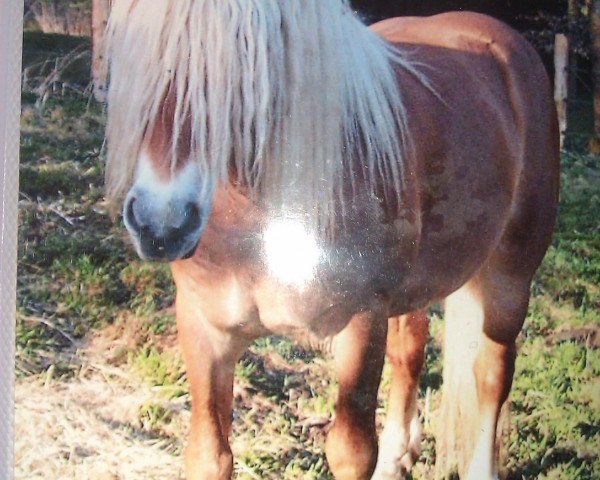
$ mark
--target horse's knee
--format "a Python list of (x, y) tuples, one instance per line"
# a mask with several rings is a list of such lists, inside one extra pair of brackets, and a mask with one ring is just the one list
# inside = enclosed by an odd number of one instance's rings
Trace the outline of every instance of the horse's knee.
[(339, 385), (338, 398), (336, 404), (336, 420), (327, 437), (326, 452), (329, 465), (336, 479), (370, 479), (377, 461), (377, 443), (375, 419), (375, 413), (377, 406), (377, 396), (384, 360), (387, 325), (384, 319), (370, 313), (354, 316), (348, 325), (335, 339), (334, 357)]
[(428, 338), (428, 320), (425, 311), (419, 311), (392, 318), (388, 319), (388, 330), (386, 354), (394, 370), (405, 372), (406, 380), (410, 382), (416, 382), (419, 376), (424, 362), (425, 356), (424, 348)]
[(469, 467), (465, 478), (469, 480), (488, 479), (492, 480), (497, 479), (497, 459), (498, 455), (497, 432), (498, 420), (502, 405), (507, 399), (511, 386), (514, 371), (515, 349), (514, 343), (505, 345), (494, 342), (488, 338), (484, 338), (482, 346), (475, 360), (474, 367), (478, 405), (477, 428), (472, 434), (475, 441), (469, 463)]
[(327, 436), (326, 447), (327, 460), (336, 480), (370, 480), (375, 469), (377, 458), (377, 441), (374, 429), (362, 428), (355, 423), (342, 423), (337, 420)]
[(514, 370), (514, 366), (516, 354), (516, 348), (514, 342), (507, 345), (499, 344), (486, 338), (480, 351), (476, 358), (474, 366), (474, 371), (476, 382), (478, 399), (481, 405), (488, 403), (494, 404), (497, 406), (501, 405), (507, 398), (511, 387)]
[(229, 448), (224, 448), (218, 451), (214, 451), (194, 445), (188, 445), (185, 452), (186, 480), (230, 480), (233, 472), (233, 456)]

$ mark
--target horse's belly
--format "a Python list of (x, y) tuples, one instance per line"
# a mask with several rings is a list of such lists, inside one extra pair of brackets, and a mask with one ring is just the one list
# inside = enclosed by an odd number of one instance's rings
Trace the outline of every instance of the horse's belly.
[[(293, 276), (286, 278), (285, 262), (281, 267), (282, 273), (267, 271), (254, 289), (254, 297), (258, 308), (260, 320), (264, 327), (273, 332), (293, 336), (307, 332), (323, 337), (338, 333), (357, 312), (380, 309), (382, 303), (402, 305), (405, 310), (421, 307), (424, 301), (419, 289), (407, 290), (408, 285), (412, 285), (413, 253), (402, 247), (403, 242), (396, 233), (392, 234), (379, 224), (377, 240), (357, 238), (353, 244), (339, 244), (322, 252), (310, 275), (295, 282)], [(299, 259), (293, 257), (290, 261), (293, 267)]]
[[(482, 263), (499, 235), (501, 222), (491, 214), (481, 221), (475, 208), (463, 214), (463, 221), (472, 219), (476, 226), (471, 226), (468, 232), (449, 226), (438, 233), (432, 232), (426, 221), (417, 233), (401, 222), (363, 225), (362, 234), (354, 235), (330, 248), (323, 248), (317, 260), (302, 257), (302, 248), (281, 255), (282, 263), (278, 268), (267, 268), (256, 284), (253, 294), (258, 310), (260, 321), (265, 328), (276, 333), (294, 336), (298, 332), (310, 332), (322, 337), (338, 333), (357, 312), (382, 310), (385, 316), (399, 315), (424, 307), (433, 300), (441, 299), (462, 285)], [(298, 278), (294, 278), (293, 271), (298, 265), (305, 266), (314, 262), (311, 268)], [(286, 265), (285, 258), (290, 258), (289, 269)]]
[[(196, 258), (200, 272), (190, 288), (198, 291), (197, 300), (214, 312), (222, 328), (236, 330), (242, 325), (254, 331), (268, 331), (289, 336), (304, 336), (308, 332), (323, 338), (338, 333), (358, 312), (373, 311), (381, 317), (397, 315), (421, 308), (460, 287), (480, 266), (499, 237), (509, 202), (504, 193), (494, 194), (492, 188), (487, 204), (471, 195), (474, 182), (463, 172), (467, 179), (455, 189), (438, 187), (434, 192), (430, 184), (446, 186), (451, 180), (433, 182), (428, 176), (420, 187), (428, 196), (427, 210), (409, 215), (399, 214), (396, 219), (385, 219), (379, 203), (370, 199), (355, 203), (345, 226), (332, 241), (322, 242), (306, 228), (291, 219), (267, 223), (260, 231), (238, 232), (221, 228), (213, 236), (209, 228)], [(451, 177), (455, 173), (448, 164), (446, 170)]]

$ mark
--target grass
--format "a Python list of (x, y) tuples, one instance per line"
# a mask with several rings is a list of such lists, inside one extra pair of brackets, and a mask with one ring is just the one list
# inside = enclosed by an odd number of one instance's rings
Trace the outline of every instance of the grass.
[(510, 439), (508, 468), (514, 471), (514, 478), (550, 478), (594, 479), (600, 475), (600, 359), (597, 340), (593, 341), (591, 335), (600, 332), (600, 211), (597, 206), (600, 199), (600, 176), (598, 158), (581, 154), (567, 153), (562, 157), (562, 182), (560, 211), (553, 242), (536, 277), (530, 312), (524, 328), (511, 400), (512, 429)]
[[(164, 464), (182, 464), (181, 453), (189, 416), (189, 396), (182, 362), (177, 349), (173, 309), (174, 289), (168, 267), (139, 261), (124, 236), (122, 225), (109, 217), (102, 193), (103, 169), (102, 147), (104, 118), (102, 108), (89, 100), (84, 53), (41, 92), (36, 88), (48, 76), (42, 71), (76, 48), (86, 53), (86, 40), (29, 33), (25, 37), (24, 65), (37, 80), (27, 84), (23, 96), (17, 330), (18, 405), (31, 415), (38, 413), (32, 394), (51, 405), (62, 424), (70, 419), (69, 410), (80, 395), (89, 396), (90, 405), (108, 405), (102, 415), (109, 440), (122, 449), (135, 448), (137, 465), (126, 478), (154, 478), (158, 468), (150, 460), (161, 453)], [(574, 150), (563, 154), (560, 215), (553, 242), (534, 282), (530, 312), (519, 341), (520, 352), (511, 399), (505, 459), (510, 479), (600, 479), (600, 286), (600, 159)], [(233, 449), (236, 455), (236, 478), (331, 479), (323, 452), (324, 437), (333, 415), (336, 386), (327, 357), (277, 336), (256, 341), (236, 367)], [(436, 454), (432, 432), (441, 385), (441, 319), (439, 310), (432, 310), (432, 335), (427, 347), (427, 364), (421, 380), (419, 398), (425, 432), (423, 453), (413, 478), (429, 478)], [(63, 430), (73, 444), (71, 456), (35, 450), (38, 457), (44, 458), (47, 478), (99, 458), (110, 458), (110, 445), (88, 447), (76, 432), (85, 427), (79, 423)], [(16, 478), (37, 478), (25, 452), (42, 437), (52, 446), (55, 433), (24, 430)], [(50, 413), (39, 410), (39, 417), (23, 416), (22, 425), (38, 422)], [(381, 418), (390, 375), (387, 368), (382, 384)], [(162, 469), (159, 478), (179, 478), (181, 472), (173, 467), (168, 475)], [(125, 401), (133, 407), (127, 417), (123, 412)], [(71, 478), (86, 478), (76, 468)]]

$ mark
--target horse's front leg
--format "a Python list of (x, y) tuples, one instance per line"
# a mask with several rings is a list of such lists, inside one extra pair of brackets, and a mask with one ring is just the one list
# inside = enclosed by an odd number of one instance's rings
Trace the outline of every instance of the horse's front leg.
[(376, 465), (377, 457), (377, 439), (375, 421), (375, 415), (377, 404), (377, 393), (384, 361), (387, 324), (385, 318), (369, 313), (362, 313), (353, 317), (345, 329), (336, 336), (333, 346), (336, 372), (339, 380), (339, 390), (336, 408), (336, 418), (333, 426), (327, 437), (326, 452), (330, 467), (337, 480), (362, 480), (370, 479)]
[(378, 465), (372, 480), (397, 480), (404, 477), (411, 469), (420, 452), (421, 432), (417, 406), (418, 383), (425, 356), (424, 348), (428, 338), (429, 324), (425, 310), (422, 310), (388, 319), (387, 354), (392, 370), (392, 375), (385, 426), (380, 438)]
[(179, 340), (186, 368), (192, 401), (191, 424), (185, 455), (185, 470), (187, 480), (230, 480), (233, 469), (233, 459), (229, 443), (232, 419), (232, 404), (234, 371), (236, 362), (249, 343), (249, 339), (241, 338), (217, 328), (195, 308), (186, 304), (178, 298), (177, 307), (177, 320)]

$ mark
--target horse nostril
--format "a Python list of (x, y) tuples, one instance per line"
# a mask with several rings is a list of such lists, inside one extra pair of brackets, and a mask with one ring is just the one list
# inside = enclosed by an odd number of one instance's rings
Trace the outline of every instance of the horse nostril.
[(184, 235), (193, 232), (199, 228), (201, 223), (201, 216), (199, 207), (193, 202), (189, 202), (185, 207), (184, 216), (184, 220), (181, 226), (178, 230)]
[(125, 210), (125, 217), (126, 221), (133, 230), (139, 232), (141, 227), (139, 223), (136, 218), (134, 210), (134, 204), (137, 198), (133, 197), (128, 201)]
[(199, 206), (193, 202), (180, 203), (164, 205), (156, 205), (146, 197), (130, 195), (123, 207), (123, 216), (126, 225), (142, 258), (158, 260), (171, 260), (182, 257), (196, 250), (189, 247), (192, 242), (196, 245), (199, 238), (199, 232), (202, 226), (202, 212)]

